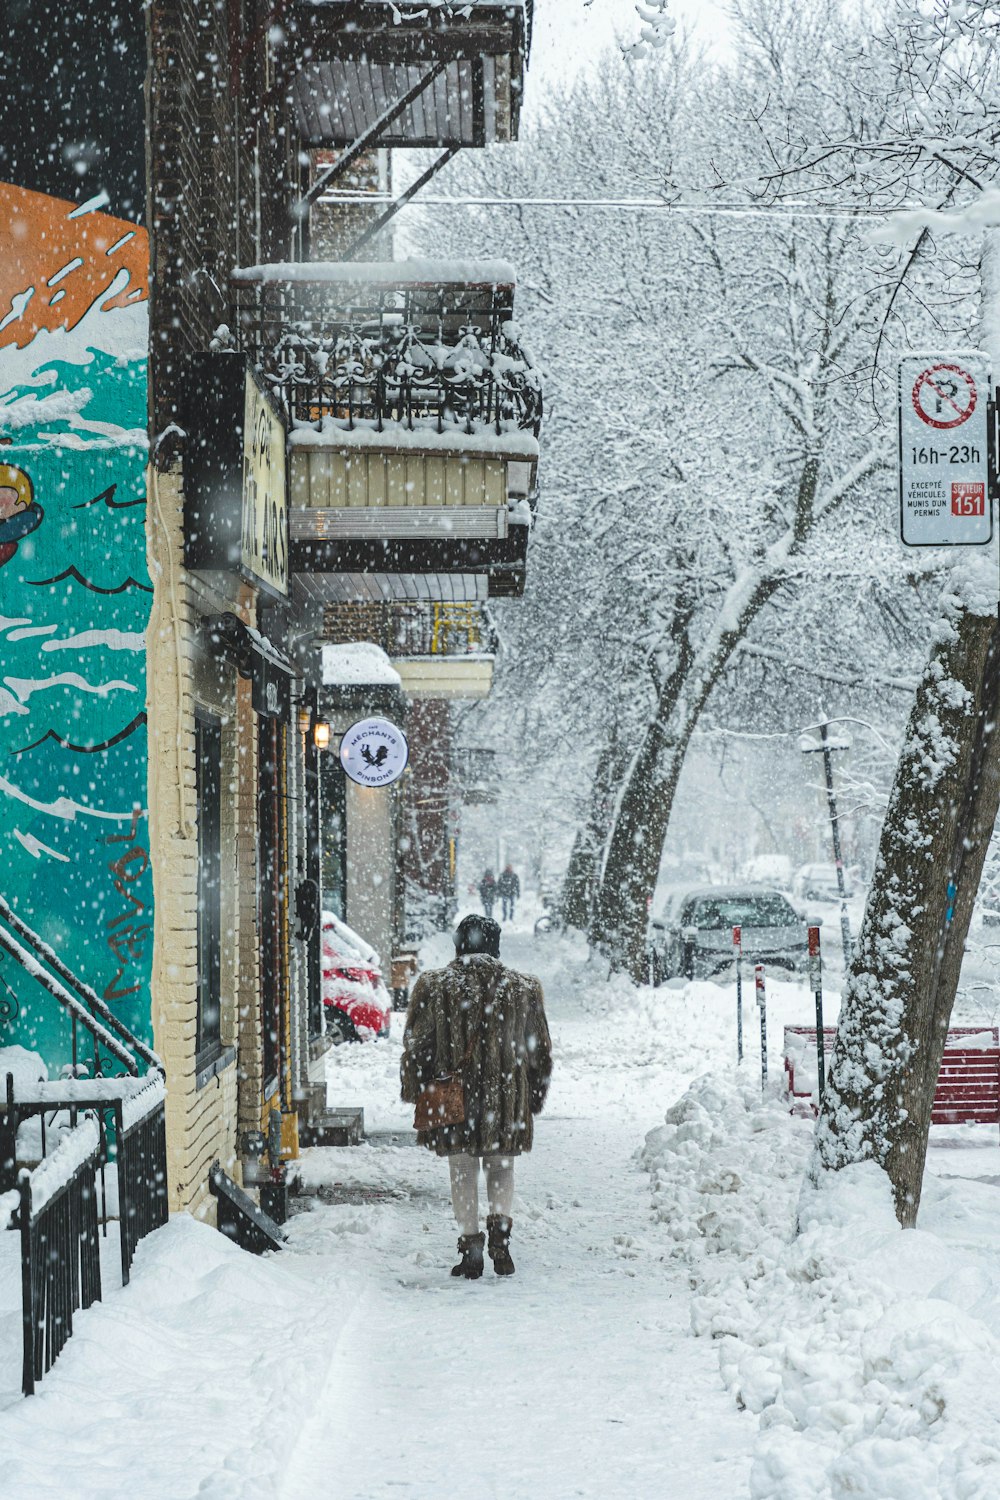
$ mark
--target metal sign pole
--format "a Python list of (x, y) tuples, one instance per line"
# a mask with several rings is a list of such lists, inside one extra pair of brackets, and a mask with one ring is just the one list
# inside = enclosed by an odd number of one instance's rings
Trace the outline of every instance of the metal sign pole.
[(820, 930), (818, 926), (809, 926), (808, 930), (808, 961), (810, 977), (814, 994), (816, 1018), (816, 1042), (819, 1097), (822, 1101), (825, 1087), (825, 1044), (823, 1026), (822, 966), (820, 942)]
[(761, 1068), (762, 1092), (766, 1091), (768, 1073), (767, 1052), (766, 1006), (765, 973), (764, 965), (759, 964), (755, 966), (755, 986), (757, 1002), (760, 1012)]
[(741, 1064), (743, 1059), (743, 1016), (742, 993), (742, 957), (741, 926), (734, 926), (732, 930), (733, 943), (735, 952), (736, 970), (737, 1028), (738, 1063)]

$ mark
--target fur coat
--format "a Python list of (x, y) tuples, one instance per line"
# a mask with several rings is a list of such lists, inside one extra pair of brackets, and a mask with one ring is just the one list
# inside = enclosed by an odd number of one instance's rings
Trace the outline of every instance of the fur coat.
[(532, 1115), (542, 1109), (552, 1068), (551, 1045), (539, 980), (517, 973), (489, 955), (477, 954), (454, 959), (445, 969), (424, 972), (414, 983), (406, 1021), (401, 1068), (402, 1099), (415, 1104), (422, 1089), (437, 1076), (460, 1071), (467, 1051), (470, 1059), (463, 1071), (467, 1116), (463, 1123), (419, 1133), (418, 1142), (440, 1155), (456, 1154), (513, 1156), (532, 1149)]

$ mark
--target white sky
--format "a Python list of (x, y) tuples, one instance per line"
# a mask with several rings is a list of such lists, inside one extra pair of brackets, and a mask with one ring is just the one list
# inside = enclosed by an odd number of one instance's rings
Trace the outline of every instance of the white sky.
[[(527, 96), (541, 85), (570, 78), (597, 58), (604, 49), (614, 45), (618, 32), (628, 39), (638, 40), (641, 23), (635, 9), (635, 0), (561, 0), (536, 0), (533, 43)], [(724, 6), (717, 0), (672, 0), (668, 12), (680, 23), (692, 26), (710, 48), (727, 29)]]

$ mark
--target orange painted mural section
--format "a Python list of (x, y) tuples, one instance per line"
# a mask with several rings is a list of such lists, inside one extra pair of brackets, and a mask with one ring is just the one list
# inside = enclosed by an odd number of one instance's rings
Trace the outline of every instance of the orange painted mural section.
[(13, 299), (33, 287), (34, 292), (21, 311), (0, 329), (0, 347), (25, 347), (40, 329), (74, 328), (90, 307), (109, 289), (120, 271), (127, 269), (130, 280), (101, 305), (106, 311), (148, 298), (149, 266), (148, 234), (141, 226), (98, 212), (81, 214), (76, 204), (0, 182), (0, 323), (5, 321), (14, 308)]

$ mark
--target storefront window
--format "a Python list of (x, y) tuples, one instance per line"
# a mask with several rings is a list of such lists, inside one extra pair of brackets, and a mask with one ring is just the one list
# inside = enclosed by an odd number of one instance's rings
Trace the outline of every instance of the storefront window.
[(198, 819), (198, 902), (197, 925), (198, 959), (197, 1020), (197, 1056), (199, 1065), (211, 1059), (221, 1047), (221, 829), (222, 731), (218, 720), (198, 709), (196, 713), (196, 735)]
[(287, 855), (285, 728), (276, 718), (259, 717), (258, 804), (259, 847), (258, 852), (259, 924), (261, 960), (261, 990), (263, 1058), (266, 1092), (277, 1084), (282, 1073), (282, 1030), (287, 1014), (285, 999), (287, 968), (286, 954), (287, 932)]

